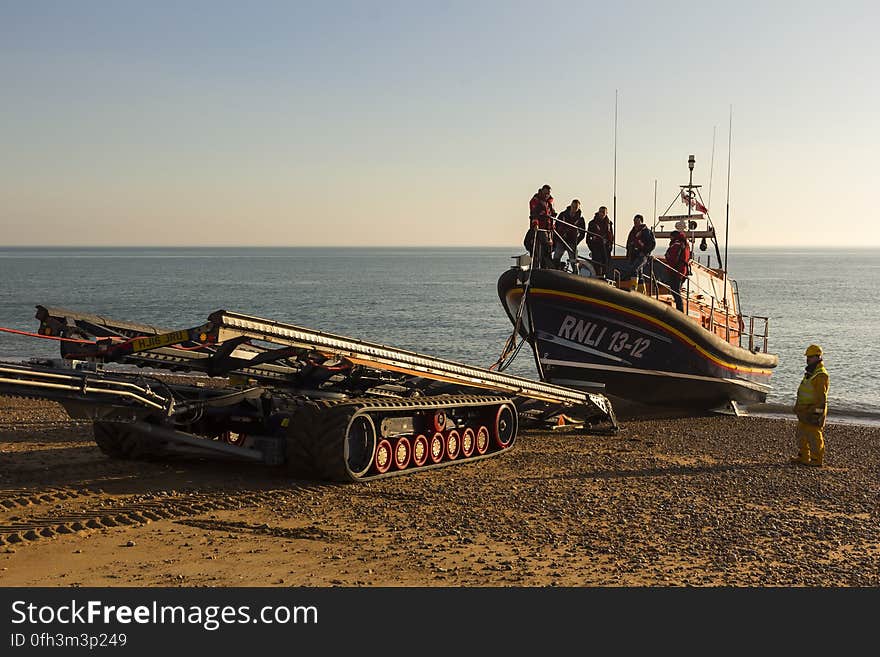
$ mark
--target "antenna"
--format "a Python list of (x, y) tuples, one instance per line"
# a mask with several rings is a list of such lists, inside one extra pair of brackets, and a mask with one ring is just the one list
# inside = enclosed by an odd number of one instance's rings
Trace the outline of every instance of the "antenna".
[(727, 179), (727, 193), (726, 206), (725, 229), (724, 262), (724, 301), (725, 308), (727, 304), (727, 275), (728, 270), (729, 214), (730, 184), (731, 154), (732, 132), (732, 104), (729, 111), (729, 129), (728, 152)]
[(654, 220), (653, 225), (656, 226), (658, 222), (657, 217), (657, 178), (654, 181), (654, 208), (653, 212), (654, 216)]
[(714, 171), (714, 158), (716, 138), (716, 126), (713, 126), (713, 138), (711, 159), (710, 166), (710, 176), (708, 192), (707, 205), (708, 208), (711, 208), (712, 182)]
[(614, 238), (612, 244), (612, 255), (616, 255), (616, 242), (617, 238), (616, 225), (616, 186), (617, 164), (617, 127), (618, 105), (618, 91), (616, 88), (615, 93), (614, 126), (613, 137), (614, 152), (613, 163), (613, 203), (612, 212), (613, 232)]
[[(731, 157), (732, 129), (732, 106), (731, 104), (729, 114), (729, 131), (728, 154), (727, 179), (727, 193), (726, 206), (725, 229), (724, 269), (726, 273), (728, 266), (728, 242), (729, 220), (730, 181)], [(726, 298), (726, 286), (725, 288), (725, 300)]]

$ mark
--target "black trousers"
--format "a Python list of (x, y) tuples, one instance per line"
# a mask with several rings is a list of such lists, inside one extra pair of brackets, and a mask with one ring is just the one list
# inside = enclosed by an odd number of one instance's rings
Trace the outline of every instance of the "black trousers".
[(679, 311), (684, 312), (684, 306), (681, 291), (683, 280), (676, 272), (672, 272), (671, 277), (670, 286), (676, 307)]
[(640, 283), (643, 277), (643, 270), (648, 261), (648, 255), (636, 255), (628, 262), (630, 277), (636, 277)]
[(598, 250), (591, 247), (590, 250), (590, 259), (600, 266), (600, 273), (607, 276), (609, 274), (610, 258), (610, 252), (606, 249), (603, 248)]
[(550, 230), (538, 229), (536, 237), (534, 252), (532, 255), (534, 268), (552, 268), (550, 237)]

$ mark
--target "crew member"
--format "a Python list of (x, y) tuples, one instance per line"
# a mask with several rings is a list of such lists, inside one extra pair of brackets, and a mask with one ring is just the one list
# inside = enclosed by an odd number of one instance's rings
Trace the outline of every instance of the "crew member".
[(824, 366), (821, 347), (812, 343), (805, 350), (806, 363), (805, 374), (797, 390), (797, 396), (794, 410), (798, 419), (797, 432), (799, 455), (792, 461), (807, 465), (822, 467), (824, 460), (825, 447), (823, 429), (827, 415), (827, 395), (830, 381), (828, 373)]
[(534, 234), (533, 238), (534, 248), (531, 254), (533, 259), (533, 267), (540, 268), (549, 268), (551, 264), (552, 234), (554, 226), (554, 220), (557, 214), (553, 206), (553, 199), (550, 186), (546, 183), (533, 196), (529, 203), (530, 213), (530, 229)]
[(684, 232), (685, 228), (684, 222), (680, 221), (675, 224), (675, 229), (670, 236), (670, 243), (665, 254), (665, 261), (669, 268), (668, 273), (669, 285), (676, 307), (679, 311), (684, 312), (684, 306), (681, 294), (682, 283), (686, 279), (691, 255), (689, 243)]
[(605, 206), (600, 206), (587, 226), (586, 242), (590, 252), (590, 258), (598, 265), (601, 274), (607, 277), (610, 273), (611, 254), (614, 243), (614, 237), (613, 228)]
[(628, 271), (631, 278), (635, 278), (640, 290), (642, 286), (642, 272), (643, 268), (656, 245), (653, 232), (645, 224), (642, 214), (636, 214), (633, 218), (633, 227), (630, 232), (627, 240), (626, 251), (628, 262)]
[(586, 233), (585, 222), (580, 209), (580, 203), (579, 199), (573, 199), (570, 204), (555, 220), (555, 226), (554, 245), (552, 257), (554, 268), (563, 269), (561, 262), (562, 256), (567, 253), (569, 262), (573, 263), (576, 273), (577, 246), (583, 239)]

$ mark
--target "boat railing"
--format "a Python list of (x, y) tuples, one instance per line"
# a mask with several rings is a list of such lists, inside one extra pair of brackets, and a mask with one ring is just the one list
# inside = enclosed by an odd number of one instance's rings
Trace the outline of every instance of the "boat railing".
[[(755, 353), (761, 352), (766, 354), (768, 350), (769, 322), (769, 318), (765, 316), (742, 316), (743, 320), (748, 319), (748, 330), (746, 334), (748, 339), (748, 350)], [(743, 341), (743, 334), (741, 331), (740, 336), (740, 346), (744, 348)]]
[[(706, 289), (692, 281), (691, 277), (686, 277), (687, 282), (683, 297), (686, 304), (685, 312), (689, 311), (689, 306), (692, 288), (695, 293), (712, 299), (713, 308), (716, 295), (716, 291)], [(651, 265), (649, 279), (652, 284), (655, 299), (659, 297), (659, 285), (671, 291), (671, 288), (667, 282), (656, 276), (655, 271), (655, 267)], [(663, 260), (652, 256), (648, 259), (659, 265), (670, 273), (677, 272)], [(710, 272), (710, 270), (696, 260), (692, 260), (689, 264), (689, 267), (695, 265)]]
[(733, 279), (729, 279), (731, 284), (732, 295), (737, 309), (741, 308), (740, 302), (740, 298), (737, 281)]
[[(738, 288), (734, 279), (721, 278), (721, 285), (731, 282), (731, 303), (719, 300), (718, 293), (715, 289), (709, 290), (698, 284), (690, 275), (686, 280), (686, 285), (682, 292), (683, 310), (687, 316), (695, 305), (703, 315), (703, 308), (708, 310), (707, 317), (703, 319), (703, 326), (711, 332), (724, 337), (725, 341), (730, 342), (732, 338), (742, 346), (743, 336), (747, 337), (751, 350), (758, 348), (766, 352), (767, 346), (767, 318), (756, 316), (753, 321), (758, 321), (758, 334), (753, 325), (747, 333), (744, 326), (746, 318), (739, 314)], [(659, 301), (661, 288), (672, 291), (668, 283), (657, 275), (658, 267), (651, 265), (648, 279), (651, 283), (649, 294)], [(671, 273), (676, 271), (661, 259), (652, 257), (651, 260), (659, 264), (659, 270)], [(717, 277), (717, 273), (693, 259), (689, 264), (692, 268), (701, 269)], [(709, 299), (708, 303), (697, 301), (701, 297)], [(715, 312), (721, 313), (724, 317), (719, 320)]]
[[(729, 304), (726, 299), (718, 303), (718, 292), (701, 286), (689, 275), (685, 289), (681, 290), (684, 314), (689, 316), (692, 307), (699, 307), (702, 316), (704, 307), (708, 310), (708, 317), (702, 318), (703, 326), (729, 343), (733, 340), (738, 345), (754, 353), (760, 352), (767, 353), (769, 334), (769, 318), (765, 316), (742, 316), (738, 311), (740, 307), (738, 285), (734, 278), (722, 277), (721, 281), (722, 285), (731, 284), (731, 298)], [(675, 270), (660, 258), (650, 256), (644, 268), (650, 273), (645, 275), (651, 286), (645, 293), (659, 301), (661, 287), (672, 292), (668, 283), (656, 274), (658, 270), (654, 263), (660, 263), (659, 271), (674, 272)], [(589, 263), (593, 272), (598, 271), (597, 264), (589, 258), (577, 257), (576, 262), (572, 263), (572, 268), (576, 270)], [(621, 289), (622, 277), (619, 268), (613, 268), (610, 274), (609, 284)], [(695, 260), (690, 260), (689, 267), (704, 270), (717, 278), (718, 272)], [(708, 303), (693, 300), (691, 292), (709, 299)], [(716, 320), (716, 310), (724, 316), (720, 320)]]

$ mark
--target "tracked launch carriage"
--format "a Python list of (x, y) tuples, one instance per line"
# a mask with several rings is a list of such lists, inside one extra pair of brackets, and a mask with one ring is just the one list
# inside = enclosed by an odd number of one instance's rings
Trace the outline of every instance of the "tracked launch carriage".
[[(0, 394), (51, 399), (60, 402), (71, 417), (92, 419), (96, 444), (107, 455), (118, 458), (150, 458), (179, 453), (235, 458), (285, 467), (296, 476), (342, 481), (362, 481), (483, 459), (504, 453), (513, 446), (520, 427), (566, 427), (597, 432), (618, 430), (611, 403), (602, 394), (579, 391), (396, 348), (224, 310), (213, 312), (205, 323), (191, 328), (172, 330), (58, 308), (37, 306), (38, 336), (60, 341), (64, 367), (54, 362), (0, 363)], [(159, 371), (189, 375), (185, 378), (160, 375)]]

